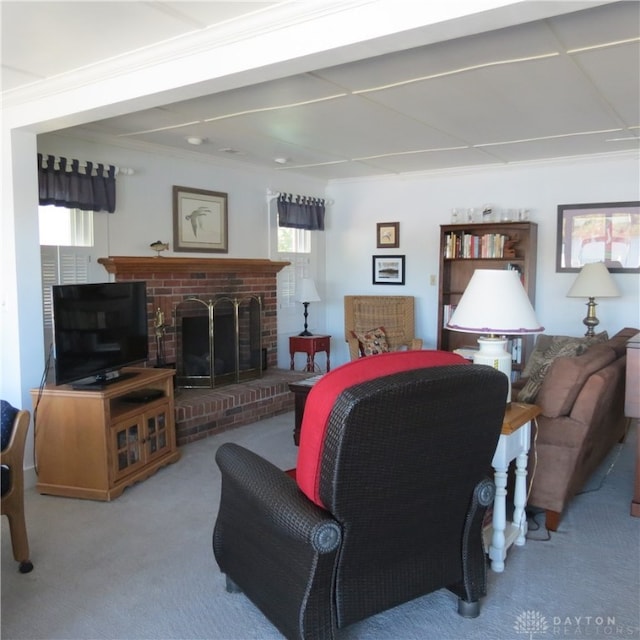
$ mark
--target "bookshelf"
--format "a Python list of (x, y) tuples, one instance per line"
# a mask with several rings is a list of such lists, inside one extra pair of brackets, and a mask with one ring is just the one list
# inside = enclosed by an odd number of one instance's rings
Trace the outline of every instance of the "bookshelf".
[[(530, 222), (491, 223), (448, 224), (440, 226), (440, 248), (438, 314), (438, 349), (450, 351), (463, 348), (469, 356), (477, 347), (475, 335), (447, 330), (445, 326), (461, 297), (475, 269), (512, 269), (517, 271), (531, 302), (535, 306), (537, 235), (537, 224)], [(523, 337), (514, 336), (509, 339), (509, 348), (512, 354), (512, 373), (514, 380), (519, 377), (527, 357), (533, 348), (534, 336)]]

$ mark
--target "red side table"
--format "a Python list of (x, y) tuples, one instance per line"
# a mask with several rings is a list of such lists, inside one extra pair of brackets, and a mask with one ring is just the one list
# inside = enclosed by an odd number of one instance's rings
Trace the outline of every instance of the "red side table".
[(325, 352), (326, 356), (327, 372), (330, 371), (330, 335), (313, 335), (311, 336), (292, 336), (289, 338), (290, 350), (290, 369), (294, 371), (294, 354), (300, 352), (307, 354), (306, 371), (312, 372), (315, 371), (315, 354), (319, 352)]

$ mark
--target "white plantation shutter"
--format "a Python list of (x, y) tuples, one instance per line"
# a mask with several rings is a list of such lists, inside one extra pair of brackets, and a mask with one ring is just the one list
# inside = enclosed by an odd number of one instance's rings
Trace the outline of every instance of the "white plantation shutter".
[(295, 301), (296, 283), (308, 274), (310, 261), (310, 257), (306, 254), (289, 253), (279, 255), (278, 259), (282, 261), (287, 261), (291, 263), (289, 266), (283, 268), (278, 274), (278, 299), (281, 309), (291, 308), (295, 306)]
[(44, 326), (45, 330), (50, 330), (52, 327), (52, 316), (53, 312), (52, 305), (52, 286), (58, 283), (57, 256), (57, 248), (49, 246), (41, 246), (41, 265), (43, 298), (43, 304)]
[(52, 285), (85, 283), (89, 282), (89, 266), (94, 247), (73, 247), (41, 246), (41, 264), (43, 295), (43, 310), (45, 330), (51, 330), (53, 324)]

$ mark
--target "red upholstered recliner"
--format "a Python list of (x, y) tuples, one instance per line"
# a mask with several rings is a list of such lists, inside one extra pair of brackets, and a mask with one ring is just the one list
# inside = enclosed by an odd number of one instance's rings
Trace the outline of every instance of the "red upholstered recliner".
[(479, 598), (485, 594), (486, 570), (481, 531), (484, 514), (494, 495), (493, 483), (485, 477), (500, 435), (507, 393), (507, 377), (491, 367), (469, 365), (455, 354), (432, 351), (405, 351), (357, 360), (337, 368), (320, 379), (307, 398), (295, 479), (257, 455), (235, 444), (223, 444), (215, 455), (222, 474), (221, 503), (213, 534), (213, 551), (230, 591), (241, 590), (287, 638), (334, 638), (336, 630), (384, 610), (443, 587), (459, 596), (459, 613), (471, 618), (479, 614)]

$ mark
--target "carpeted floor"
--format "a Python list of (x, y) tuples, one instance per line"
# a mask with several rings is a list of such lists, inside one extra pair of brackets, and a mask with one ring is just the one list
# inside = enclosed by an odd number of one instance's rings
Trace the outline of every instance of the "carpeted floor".
[[(211, 536), (219, 498), (219, 475), (213, 456), (221, 442), (234, 441), (262, 454), (283, 469), (294, 466), (297, 451), (292, 442), (293, 414), (287, 414), (184, 446), (182, 460), (128, 490), (112, 504), (43, 496), (30, 488), (26, 496), (27, 519), (34, 572), (20, 575), (12, 558), (6, 517), (2, 519), (1, 634), (3, 639), (141, 639), (145, 638), (245, 640), (282, 637), (243, 594), (228, 594), (212, 554)], [(640, 520), (629, 517), (635, 459), (635, 426), (624, 445), (616, 446), (583, 493), (574, 499), (556, 532), (550, 534), (531, 520), (527, 546), (510, 549), (504, 574), (489, 573), (489, 590), (479, 618), (470, 621), (457, 615), (455, 596), (442, 590), (373, 617), (340, 632), (340, 639), (439, 640), (506, 640), (585, 637), (640, 638), (640, 581), (639, 548)]]

